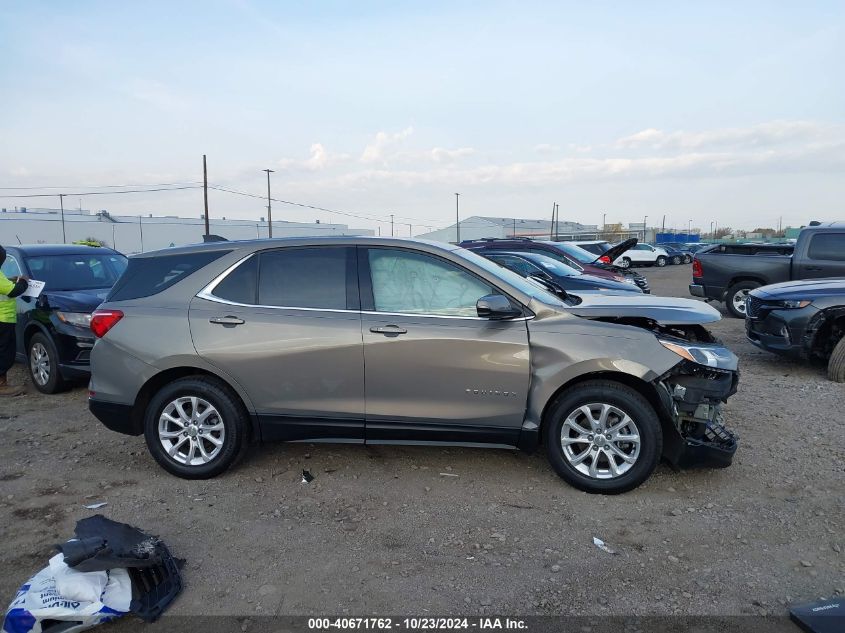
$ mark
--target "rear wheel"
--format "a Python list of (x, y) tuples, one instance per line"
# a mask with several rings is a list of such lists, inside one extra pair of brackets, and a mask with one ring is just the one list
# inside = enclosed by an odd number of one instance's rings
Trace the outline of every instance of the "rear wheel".
[(185, 479), (206, 479), (221, 474), (236, 462), (247, 445), (249, 428), (247, 414), (239, 400), (226, 385), (217, 380), (204, 377), (188, 377), (169, 383), (154, 396), (147, 409), (145, 419), (145, 437), (148, 448), (159, 465), (172, 474)]
[(686, 254), (684, 258), (684, 263), (691, 263), (693, 258), (692, 259), (692, 255), (688, 254)]
[(831, 354), (828, 364), (828, 378), (832, 381), (841, 383), (845, 382), (845, 336), (838, 341)]
[(618, 494), (631, 490), (645, 481), (654, 470), (662, 453), (662, 432), (657, 415), (648, 401), (636, 391), (625, 385), (614, 381), (597, 380), (581, 383), (563, 392), (550, 407), (544, 426), (544, 439), (549, 461), (559, 476), (578, 489), (591, 493)]
[(667, 258), (664, 256), (658, 256), (656, 260), (656, 265), (659, 267), (663, 267), (665, 266), (667, 262)]
[(672, 257), (672, 264), (676, 265), (680, 265), (682, 261), (682, 257), (677, 255)]
[(630, 258), (628, 257), (623, 257), (620, 263), (620, 267), (626, 269), (631, 267), (632, 262)]
[(744, 319), (746, 315), (746, 302), (749, 291), (761, 286), (759, 283), (752, 281), (745, 281), (733, 285), (728, 290), (726, 297), (726, 306), (730, 314), (736, 318)]
[(59, 368), (59, 357), (58, 352), (51, 338), (43, 333), (39, 332), (32, 336), (27, 349), (28, 367), (31, 380), (38, 391), (48, 394), (53, 394), (63, 391), (68, 385), (61, 375)]

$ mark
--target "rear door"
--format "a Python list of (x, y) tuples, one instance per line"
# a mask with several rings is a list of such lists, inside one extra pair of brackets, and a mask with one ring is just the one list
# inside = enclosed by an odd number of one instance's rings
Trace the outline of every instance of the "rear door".
[(476, 300), (498, 290), (466, 269), (434, 255), (406, 248), (360, 248), (359, 253), (366, 384), (366, 436), (368, 444), (402, 441), (485, 443), (515, 445), (524, 419), (530, 370), (527, 326), (524, 318), (499, 322), (476, 316)]
[(807, 279), (845, 276), (845, 231), (839, 232), (829, 232), (825, 231), (812, 234), (805, 252), (799, 261), (793, 274), (793, 279)]
[(192, 302), (190, 312), (191, 331), (198, 353), (237, 380), (250, 397), (259, 415), (264, 439), (296, 440), (300, 439), (363, 442), (364, 418), (363, 355), (355, 251), (354, 247), (322, 246), (265, 250), (251, 255), (198, 295)]

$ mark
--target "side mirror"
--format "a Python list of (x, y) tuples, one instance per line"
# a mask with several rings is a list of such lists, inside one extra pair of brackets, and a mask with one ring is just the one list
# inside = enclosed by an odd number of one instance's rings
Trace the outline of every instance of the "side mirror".
[(478, 316), (496, 320), (510, 319), (522, 316), (522, 310), (514, 306), (508, 298), (502, 295), (491, 294), (480, 298), (476, 304)]

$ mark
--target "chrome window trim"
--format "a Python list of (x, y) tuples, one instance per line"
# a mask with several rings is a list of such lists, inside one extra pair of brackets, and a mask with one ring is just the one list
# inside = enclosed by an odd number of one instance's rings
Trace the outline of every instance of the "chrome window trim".
[(442, 315), (432, 314), (369, 311), (359, 310), (318, 308), (294, 306), (281, 306), (257, 304), (245, 304), (224, 299), (213, 294), (214, 289), (230, 274), (241, 265), (258, 253), (253, 252), (228, 267), (195, 295), (198, 298), (217, 303), (237, 307), (279, 310), (294, 310), (312, 312), (362, 314), (360, 315), (415, 317), (463, 320), (486, 321), (502, 321), (513, 322), (530, 320), (534, 316), (526, 316), (510, 319), (498, 320), (475, 316)]

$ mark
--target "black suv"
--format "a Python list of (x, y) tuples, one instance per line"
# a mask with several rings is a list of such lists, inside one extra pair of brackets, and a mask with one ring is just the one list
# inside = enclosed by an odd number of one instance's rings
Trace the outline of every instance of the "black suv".
[(89, 359), (95, 338), (90, 329), (91, 313), (102, 303), (112, 286), (126, 268), (127, 258), (113, 249), (75, 245), (22, 245), (7, 247), (7, 258), (2, 266), (2, 272), (8, 277), (23, 275), (28, 278), (45, 282), (45, 288), (37, 299), (22, 297), (17, 298), (17, 359), (27, 365), (34, 386), (43, 393), (55, 393), (64, 389), (69, 381), (87, 378), (90, 372)]
[(787, 356), (819, 360), (828, 362), (828, 375), (831, 380), (845, 383), (845, 287), (845, 279), (821, 279), (789, 282), (761, 287), (750, 291), (746, 301), (746, 331), (748, 339), (755, 345), (768, 351)]
[[(633, 283), (645, 293), (651, 292), (646, 277), (630, 269), (624, 269), (602, 261), (611, 251), (598, 256), (572, 243), (524, 238), (485, 238), (478, 240), (467, 240), (460, 243), (461, 247), (476, 251), (487, 250), (535, 253), (551, 257), (587, 274), (613, 281), (624, 283)], [(636, 237), (613, 247), (614, 252), (619, 249), (615, 257), (637, 243)], [(607, 262), (613, 262), (611, 257)]]

